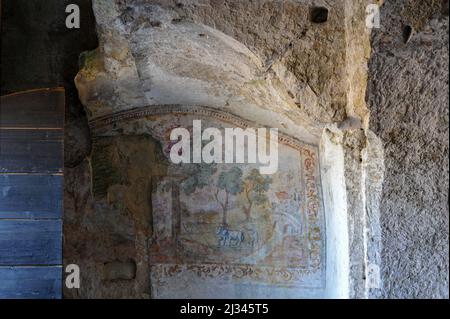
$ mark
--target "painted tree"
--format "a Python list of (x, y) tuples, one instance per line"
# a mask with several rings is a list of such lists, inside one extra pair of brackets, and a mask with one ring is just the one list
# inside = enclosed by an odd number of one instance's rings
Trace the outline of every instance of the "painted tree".
[(249, 205), (244, 205), (243, 210), (247, 220), (250, 219), (252, 207), (255, 205), (261, 205), (268, 202), (268, 198), (265, 193), (269, 190), (272, 179), (268, 176), (264, 176), (260, 174), (259, 170), (253, 169), (248, 176), (244, 179), (243, 188), (243, 192), (246, 199)]
[[(242, 170), (238, 167), (232, 167), (229, 171), (223, 172), (219, 175), (218, 182), (217, 186), (218, 188), (215, 194), (216, 201), (221, 205), (222, 209), (222, 223), (225, 227), (228, 225), (227, 214), (228, 210), (229, 198), (230, 195), (236, 195), (242, 192), (243, 188), (242, 183)], [(220, 193), (223, 193), (222, 199), (221, 201), (219, 197)]]
[(206, 187), (214, 187), (215, 189), (213, 192), (215, 199), (222, 209), (222, 224), (227, 227), (228, 223), (227, 215), (229, 206), (230, 195), (237, 195), (243, 191), (243, 182), (242, 178), (243, 174), (242, 170), (238, 167), (234, 167), (227, 171), (224, 171), (220, 173), (217, 180), (217, 184), (214, 184), (214, 180), (213, 176), (217, 172), (217, 168), (215, 164), (191, 164), (187, 171), (187, 177), (182, 182), (182, 189), (186, 195), (191, 195), (198, 189), (202, 189)]
[(185, 165), (186, 178), (181, 182), (182, 189), (185, 194), (190, 195), (194, 193), (198, 189), (202, 189), (206, 186), (212, 185), (213, 180), (212, 179), (213, 175), (217, 172), (217, 168), (215, 164), (205, 164), (191, 164)]

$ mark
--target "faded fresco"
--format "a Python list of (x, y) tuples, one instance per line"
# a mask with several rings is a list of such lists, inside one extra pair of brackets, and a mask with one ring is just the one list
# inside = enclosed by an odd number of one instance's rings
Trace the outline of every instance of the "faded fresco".
[(160, 144), (167, 163), (167, 171), (162, 175), (152, 177), (151, 206), (151, 237), (148, 241), (148, 257), (153, 297), (250, 297), (245, 294), (245, 286), (262, 287), (260, 297), (265, 297), (265, 291), (277, 288), (280, 296), (289, 297), (315, 296), (307, 291), (323, 288), (325, 267), (324, 222), (320, 185), (317, 148), (280, 134), (279, 139), (279, 162), (277, 174), (263, 175), (258, 171), (258, 164), (172, 164), (169, 158), (170, 148), (175, 142), (169, 140), (172, 128), (193, 126), (191, 121), (201, 119), (203, 127), (213, 127), (221, 129), (228, 127), (257, 127), (234, 116), (204, 108), (194, 111), (175, 108), (169, 113), (151, 109), (144, 111), (126, 113), (113, 118), (100, 119), (95, 125), (97, 134), (114, 136), (132, 134), (149, 135)]

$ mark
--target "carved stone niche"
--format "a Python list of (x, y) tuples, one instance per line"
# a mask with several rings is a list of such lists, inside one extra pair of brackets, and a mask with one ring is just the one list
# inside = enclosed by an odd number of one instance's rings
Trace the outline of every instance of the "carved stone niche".
[[(174, 7), (164, 1), (121, 1), (93, 0), (100, 46), (97, 50), (83, 54), (81, 61), (81, 69), (75, 80), (81, 100), (86, 108), (93, 136), (93, 149), (90, 160), (94, 212), (93, 217), (103, 221), (107, 215), (117, 220), (106, 228), (99, 221), (96, 228), (113, 233), (127, 249), (114, 249), (114, 259), (132, 258), (136, 264), (136, 276), (130, 283), (119, 282), (113, 291), (127, 291), (132, 293), (113, 297), (140, 296), (158, 298), (253, 298), (308, 297), (365, 298), (375, 293), (368, 281), (379, 262), (378, 202), (383, 176), (382, 151), (378, 139), (367, 129), (368, 113), (364, 99), (369, 34), (365, 27), (365, 1), (335, 1), (328, 9), (327, 22), (311, 25), (309, 18), (312, 1), (287, 1), (282, 5), (269, 0), (251, 2), (227, 0), (223, 6), (214, 1), (185, 0), (182, 7)], [(173, 128), (192, 126), (193, 120), (202, 120), (202, 127), (229, 128), (277, 128), (279, 132), (279, 169), (266, 180), (253, 164), (218, 164), (210, 166), (195, 164), (173, 164), (168, 156), (171, 145), (170, 133)], [(113, 244), (104, 243), (98, 250), (105, 256)], [(95, 288), (101, 285), (92, 274), (91, 285)], [(99, 294), (111, 296), (110, 290), (99, 289)], [(93, 258), (89, 255), (86, 262), (93, 265)], [(280, 19), (271, 19), (276, 11)]]

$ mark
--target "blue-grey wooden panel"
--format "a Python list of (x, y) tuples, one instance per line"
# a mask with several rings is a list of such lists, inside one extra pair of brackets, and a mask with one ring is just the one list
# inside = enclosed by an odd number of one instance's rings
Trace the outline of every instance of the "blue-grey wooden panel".
[(0, 99), (1, 104), (0, 111), (0, 127), (29, 128), (63, 128), (64, 124), (65, 93), (63, 88), (53, 88), (51, 89), (41, 89), (29, 91), (3, 96)]
[(26, 218), (62, 218), (62, 188), (63, 176), (57, 175), (22, 175), (0, 174), (0, 219), (9, 218), (25, 219)]
[(0, 299), (61, 299), (62, 270), (61, 266), (55, 267), (0, 267)]
[(56, 265), (62, 263), (62, 224), (61, 220), (0, 220), (0, 266), (7, 265)]
[(54, 88), (23, 92), (1, 97), (0, 114), (0, 298), (61, 298), (62, 264), (62, 190), (63, 176), (51, 174), (63, 172), (63, 151), (64, 103), (65, 97), (63, 88)]
[(0, 173), (57, 173), (63, 171), (63, 130), (16, 130), (2, 129), (0, 132)]

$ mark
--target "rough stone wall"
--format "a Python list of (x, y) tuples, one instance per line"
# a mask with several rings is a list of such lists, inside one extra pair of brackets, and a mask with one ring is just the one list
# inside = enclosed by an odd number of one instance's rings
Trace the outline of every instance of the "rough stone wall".
[[(83, 69), (77, 79), (78, 87), (82, 100), (92, 117), (137, 106), (165, 103), (206, 103), (214, 107), (225, 107), (236, 113), (251, 117), (260, 115), (251, 112), (255, 105), (272, 112), (271, 116), (280, 122), (285, 130), (290, 130), (299, 122), (316, 133), (328, 124), (339, 123), (350, 117), (356, 116), (356, 123), (367, 121), (368, 115), (364, 100), (366, 64), (370, 51), (368, 31), (365, 27), (365, 1), (336, 1), (328, 5), (328, 20), (324, 23), (311, 22), (311, 9), (325, 4), (308, 1), (262, 1), (246, 2), (234, 0), (226, 1), (162, 1), (148, 0), (111, 2), (98, 0), (93, 3), (96, 16), (100, 45), (97, 51), (85, 55)], [(228, 65), (225, 69), (219, 60), (213, 60), (217, 54), (222, 54)], [(169, 85), (180, 90), (177, 94), (165, 92)], [(118, 97), (114, 100), (108, 100), (111, 93)], [(279, 113), (284, 114), (284, 121), (277, 117)], [(209, 50), (209, 57), (203, 54)]]
[[(449, 164), (448, 115), (449, 102), (448, 95), (448, 1), (386, 1), (382, 8), (381, 29), (373, 31), (372, 49), (373, 53), (370, 63), (368, 101), (371, 112), (371, 128), (384, 142), (386, 173), (381, 204), (382, 248), (382, 274), (383, 288), (377, 296), (387, 298), (449, 298), (449, 218), (448, 195)], [(409, 36), (408, 25), (412, 27), (413, 33)]]

